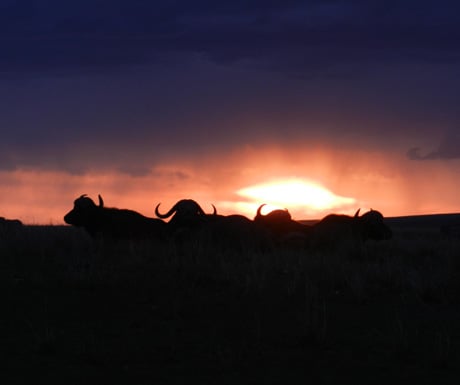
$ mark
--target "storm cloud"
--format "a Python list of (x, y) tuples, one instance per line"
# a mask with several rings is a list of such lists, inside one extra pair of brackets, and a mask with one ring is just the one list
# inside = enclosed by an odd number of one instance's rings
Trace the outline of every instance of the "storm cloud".
[(217, 2), (205, 1), (157, 1), (153, 2), (116, 0), (82, 1), (67, 3), (55, 0), (44, 2), (24, 0), (2, 2), (0, 9), (0, 35), (3, 55), (0, 64), (0, 72), (7, 75), (29, 73), (59, 73), (64, 74), (115, 69), (126, 66), (149, 65), (163, 61), (172, 54), (200, 54), (213, 61), (220, 63), (244, 62), (249, 66), (296, 73), (305, 75), (305, 71), (334, 74), (348, 71), (350, 67), (365, 68), (371, 63), (407, 61), (459, 61), (458, 44), (460, 36), (459, 13), (451, 10), (457, 4), (449, 1), (420, 1), (416, 2), (382, 1), (365, 2), (361, 1), (248, 1)]

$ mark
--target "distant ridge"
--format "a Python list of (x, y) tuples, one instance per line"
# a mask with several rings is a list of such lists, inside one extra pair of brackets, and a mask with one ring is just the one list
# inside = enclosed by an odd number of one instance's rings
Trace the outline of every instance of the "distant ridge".
[(417, 215), (407, 216), (389, 217), (385, 218), (385, 222), (389, 225), (400, 226), (428, 226), (426, 227), (435, 226), (456, 226), (460, 225), (460, 213), (447, 213), (445, 214), (435, 214)]
[[(414, 215), (405, 216), (385, 217), (385, 223), (391, 226), (425, 226), (429, 227), (434, 226), (460, 226), (460, 213), (445, 213), (443, 214), (436, 214)], [(321, 219), (314, 219), (312, 220), (301, 220), (300, 222), (307, 225), (312, 225), (318, 222)]]

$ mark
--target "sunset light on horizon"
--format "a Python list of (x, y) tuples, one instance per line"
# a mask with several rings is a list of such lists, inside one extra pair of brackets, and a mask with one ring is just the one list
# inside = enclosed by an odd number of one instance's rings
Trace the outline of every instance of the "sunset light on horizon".
[(255, 202), (266, 202), (272, 205), (282, 207), (297, 207), (313, 213), (320, 213), (326, 210), (340, 209), (356, 203), (356, 199), (338, 196), (317, 183), (308, 180), (296, 178), (290, 179), (278, 180), (244, 188), (237, 191), (237, 194), (251, 199)]
[(458, 92), (460, 88), (459, 17), (455, 5), (422, 1), (414, 5), (394, 3), (385, 10), (376, 4), (351, 1), (309, 2), (278, 2), (161, 3), (116, 1), (36, 2), (27, 1), (0, 4), (2, 59), (0, 63), (0, 217), (15, 218), (29, 224), (63, 224), (63, 217), (78, 196), (85, 194), (95, 200), (101, 193), (107, 206), (133, 209), (153, 218), (155, 205), (170, 206), (181, 199), (195, 199), (207, 213), (215, 205), (219, 213), (253, 216), (261, 203), (288, 209), (295, 219), (317, 219), (332, 212), (347, 213), (373, 208), (388, 216), (460, 212), (460, 117), (458, 113)]
[[(455, 170), (445, 170), (432, 179), (433, 183), (425, 185), (424, 171), (418, 174), (416, 169), (408, 169), (412, 174), (412, 180), (405, 180), (403, 170), (396, 170), (392, 161), (358, 152), (353, 155), (344, 152), (338, 159), (338, 152), (332, 152), (329, 156), (323, 151), (321, 156), (315, 153), (302, 158), (300, 154), (294, 154), (295, 161), (272, 150), (259, 149), (252, 151), (197, 162), (179, 162), (153, 168), (144, 174), (134, 175), (118, 171), (98, 170), (77, 174), (53, 171), (17, 170), (0, 173), (0, 178), (5, 181), (0, 187), (0, 199), (3, 204), (1, 216), (19, 219), (28, 224), (63, 224), (63, 215), (72, 208), (74, 199), (85, 193), (96, 202), (98, 194), (102, 195), (106, 206), (133, 209), (147, 216), (154, 217), (154, 208), (159, 202), (164, 211), (180, 199), (195, 199), (209, 214), (215, 204), (219, 215), (240, 214), (253, 218), (259, 205), (266, 204), (264, 211), (277, 208), (287, 209), (296, 220), (318, 219), (332, 212), (351, 215), (357, 210), (378, 209), (388, 216), (457, 212)], [(342, 156), (348, 160), (348, 169), (344, 173)], [(363, 155), (372, 160), (369, 164), (362, 164)], [(441, 202), (437, 196), (444, 192), (444, 198)]]

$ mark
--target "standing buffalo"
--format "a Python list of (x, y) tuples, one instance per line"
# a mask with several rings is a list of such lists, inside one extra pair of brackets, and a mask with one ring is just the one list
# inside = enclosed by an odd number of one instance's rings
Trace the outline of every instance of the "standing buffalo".
[(104, 202), (99, 194), (99, 205), (96, 205), (93, 200), (88, 197), (84, 194), (74, 201), (74, 208), (64, 216), (64, 221), (68, 224), (84, 228), (93, 237), (99, 236), (118, 239), (139, 239), (164, 238), (166, 224), (162, 221), (158, 219), (146, 217), (139, 213), (131, 210), (104, 207)]
[(317, 223), (312, 228), (312, 232), (316, 241), (329, 242), (335, 242), (342, 239), (356, 239), (364, 241), (369, 240), (384, 240), (392, 238), (392, 231), (384, 222), (384, 217), (379, 211), (371, 210), (360, 216), (359, 215), (360, 210), (357, 211), (353, 217), (345, 215), (330, 214)]
[(267, 229), (278, 243), (288, 244), (293, 243), (303, 243), (307, 241), (311, 230), (310, 226), (305, 225), (293, 220), (288, 210), (274, 210), (264, 216), (261, 212), (262, 208), (266, 204), (262, 204), (258, 209), (254, 221), (255, 223)]

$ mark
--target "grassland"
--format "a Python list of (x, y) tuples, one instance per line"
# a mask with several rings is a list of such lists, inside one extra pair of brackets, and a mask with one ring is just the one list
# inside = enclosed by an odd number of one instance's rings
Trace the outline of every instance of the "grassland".
[(320, 250), (276, 250), (265, 253), (218, 251), (200, 242), (193, 242), (185, 248), (150, 242), (94, 242), (82, 231), (71, 227), (49, 226), (26, 226), (20, 230), (0, 232), (0, 274), (2, 315), (0, 319), (1, 359), (0, 384), (254, 384), (378, 384), (411, 381), (421, 384), (458, 383), (460, 373), (460, 239), (442, 235), (437, 226), (398, 223), (393, 224), (394, 238), (390, 241), (361, 244), (350, 242)]

